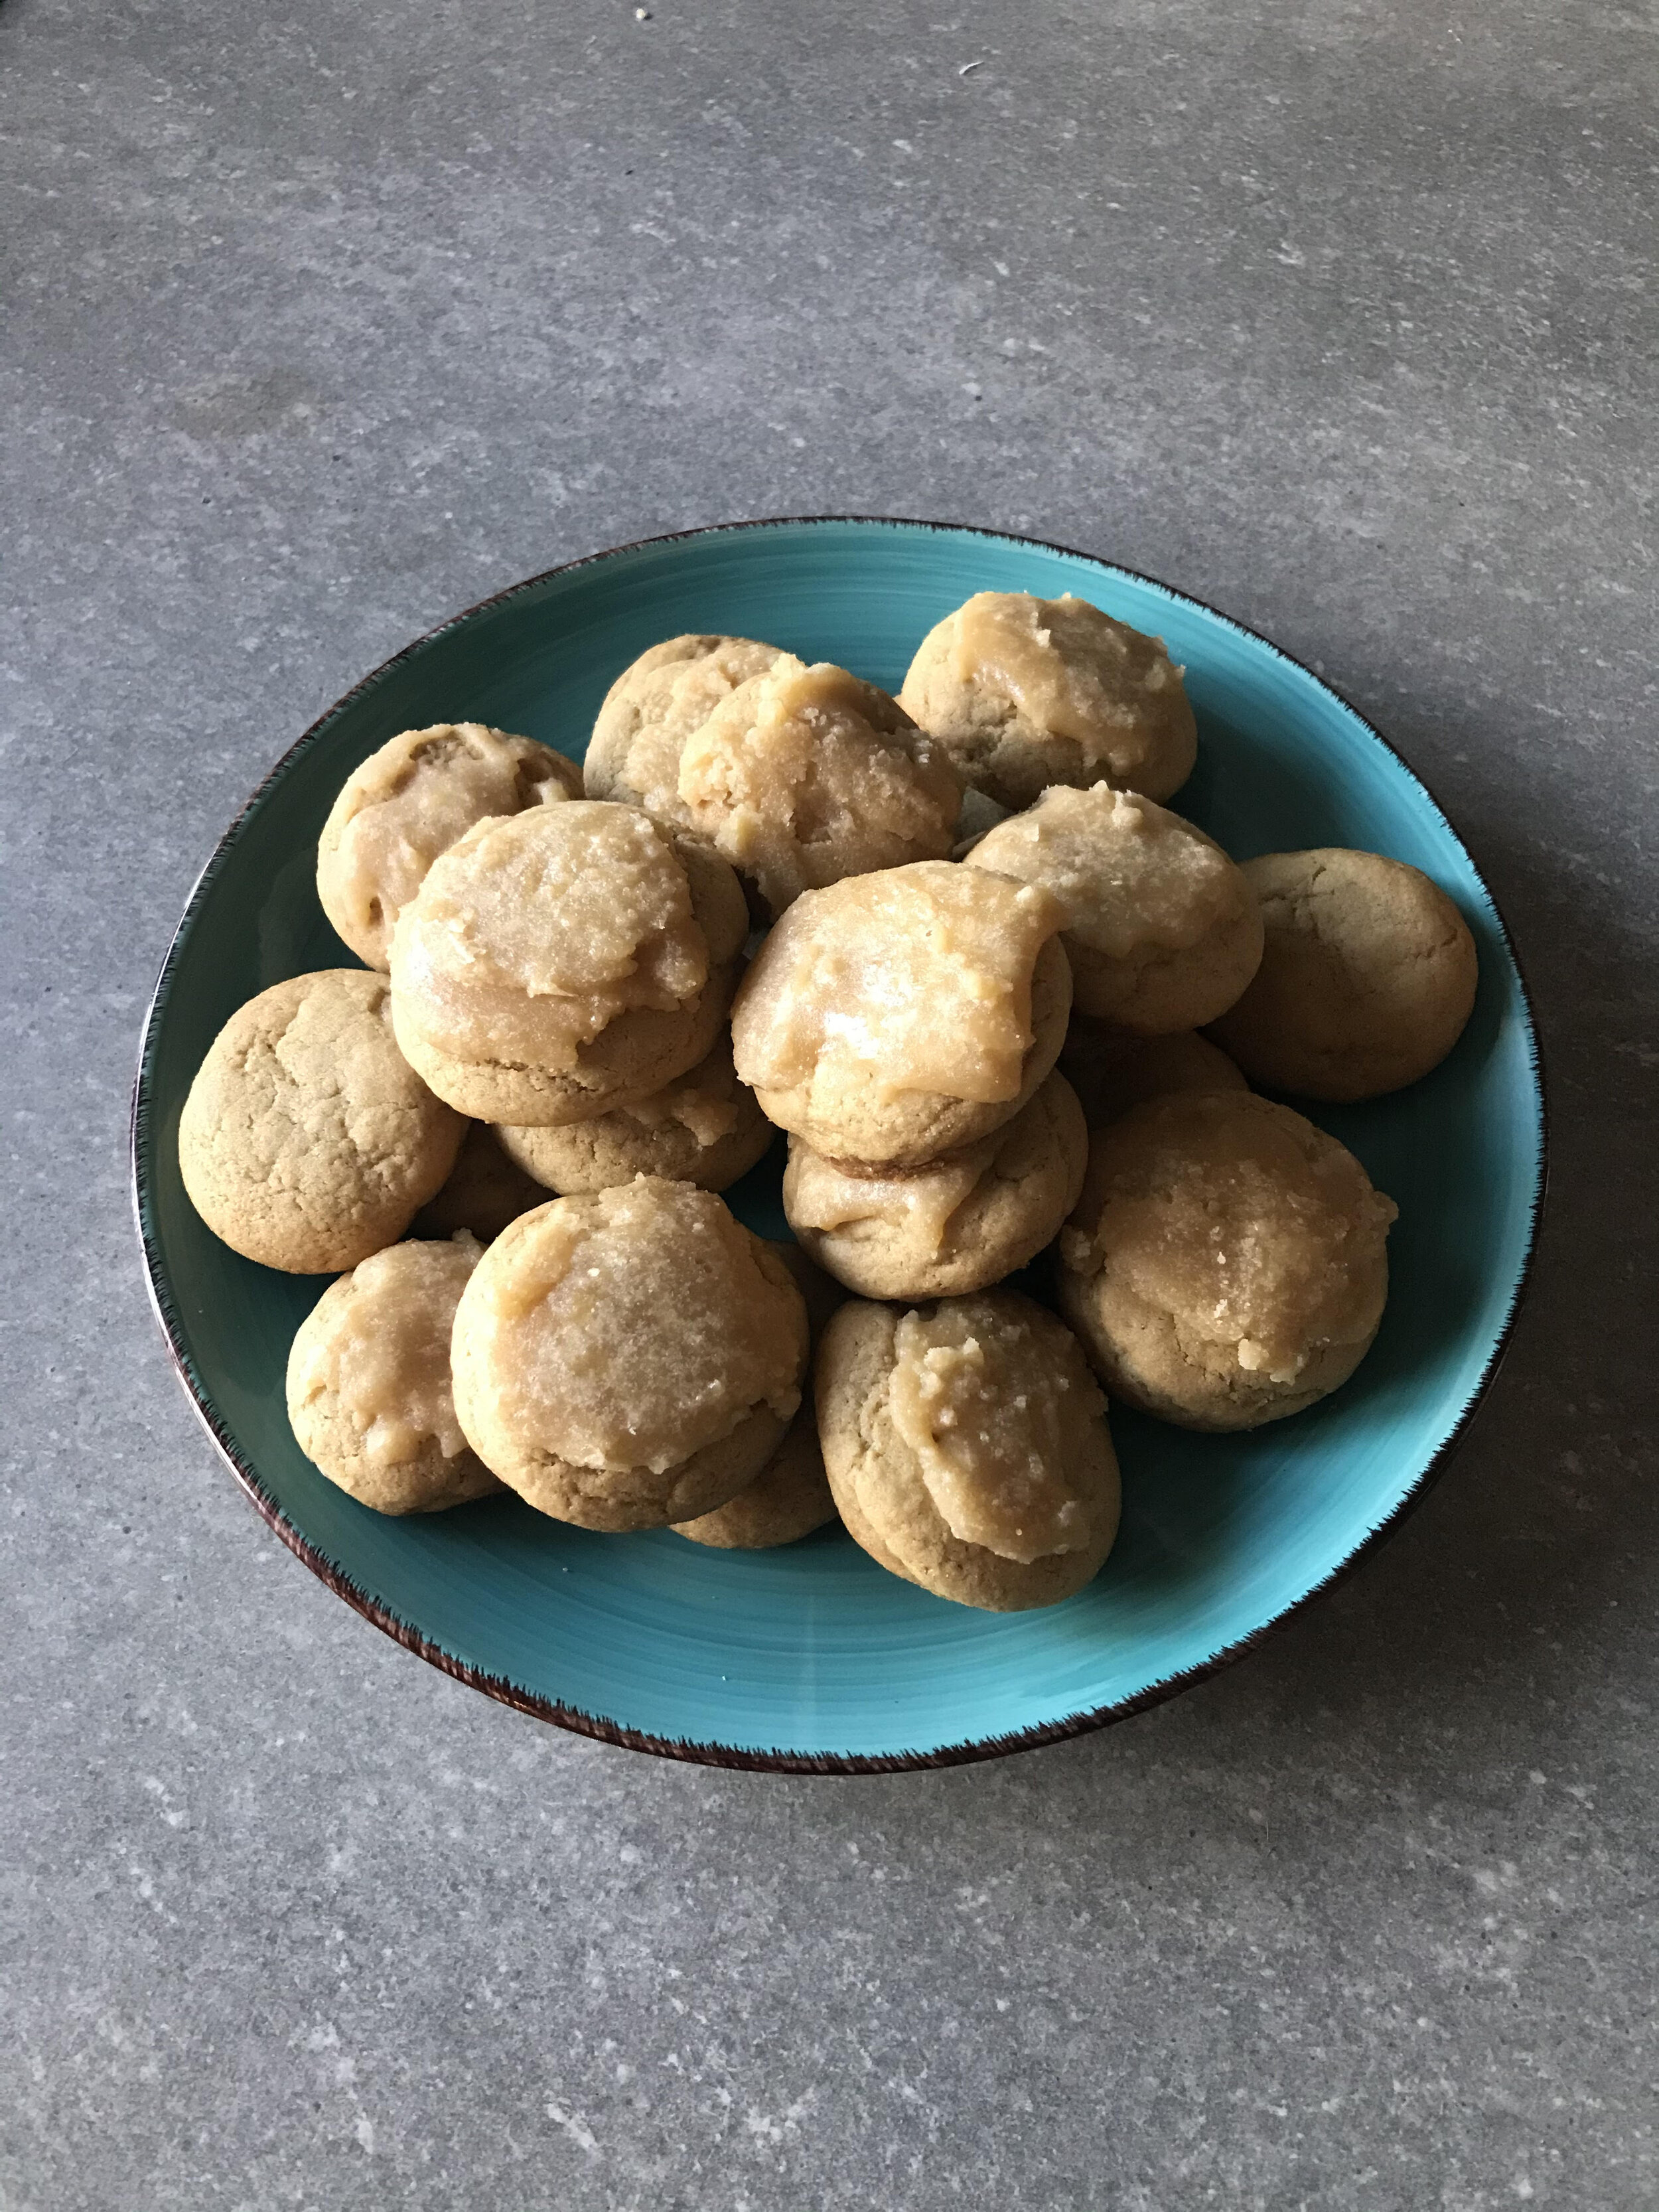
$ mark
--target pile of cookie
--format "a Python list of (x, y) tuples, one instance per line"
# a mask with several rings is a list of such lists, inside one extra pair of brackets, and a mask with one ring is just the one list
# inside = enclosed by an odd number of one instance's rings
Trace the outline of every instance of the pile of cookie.
[[(1368, 1098), (1419, 1079), (1455, 1043), (1475, 997), (1475, 947), (1453, 902), (1414, 868), (1346, 849), (1279, 854), (1240, 865), (1165, 805), (1193, 769), (1197, 733), (1182, 681), (1163, 647), (1079, 599), (980, 592), (927, 634), (896, 700), (845, 671), (741, 638), (683, 635), (651, 648), (612, 684), (580, 769), (532, 740), (464, 723), (395, 736), (348, 779), (322, 831), (317, 878), (324, 912), (363, 963), (276, 984), (231, 1018), (196, 1076), (179, 1129), (185, 1188), (211, 1229), (246, 1257), (283, 1270), (338, 1273), (294, 1339), (287, 1401), (297, 1440), (326, 1476), (380, 1511), (435, 1510), (507, 1486), (538, 1510), (595, 1530), (669, 1526), (699, 1542), (748, 1549), (793, 1540), (836, 1517), (884, 1567), (949, 1599), (1001, 1611), (1056, 1602), (1096, 1574), (1116, 1534), (1120, 1489), (1103, 1392), (1187, 1428), (1243, 1430), (1309, 1407), (1352, 1374), (1382, 1319), (1392, 1206), (1335, 1139), (1249, 1084), (1316, 1101)], [(787, 1247), (754, 1236), (719, 1196), (757, 1164), (782, 1129)]]

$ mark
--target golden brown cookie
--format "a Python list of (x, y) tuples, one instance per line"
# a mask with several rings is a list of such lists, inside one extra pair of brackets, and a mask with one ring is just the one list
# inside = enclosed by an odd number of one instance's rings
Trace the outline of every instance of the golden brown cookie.
[(1062, 939), (1073, 969), (1074, 1011), (1136, 1034), (1155, 1036), (1197, 1028), (1231, 1007), (1255, 974), (1262, 956), (1262, 925), (1257, 901), (1245, 875), (1212, 840), (1179, 817), (1141, 797), (1099, 784), (1086, 791), (1056, 786), (1031, 808), (988, 831), (965, 862), (1046, 887), (1058, 898), (1066, 916)]
[(547, 1189), (507, 1157), (499, 1140), (498, 1133), (485, 1123), (470, 1122), (453, 1169), (440, 1191), (415, 1217), (411, 1233), (421, 1238), (447, 1238), (464, 1229), (487, 1244), (519, 1215), (546, 1202)]
[(932, 1298), (981, 1291), (1024, 1265), (1052, 1240), (1077, 1201), (1087, 1162), (1088, 1131), (1076, 1096), (1061, 1075), (1051, 1073), (1019, 1114), (992, 1135), (925, 1167), (873, 1176), (855, 1171), (792, 1138), (782, 1191), (786, 1215), (801, 1243), (820, 1266), (866, 1298)]
[(828, 1156), (884, 1165), (917, 1166), (1000, 1128), (1027, 1103), (1053, 1066), (1064, 1036), (1071, 995), (1069, 969), (1057, 936), (1061, 910), (1042, 889), (948, 862), (923, 862), (855, 878), (801, 896), (767, 936), (742, 985), (732, 1017), (736, 1066), (770, 1118)]
[(403, 1236), (416, 1212), (440, 1189), (453, 1164), (466, 1127), (461, 1116), (435, 1097), (406, 1062), (393, 1038), (386, 977), (361, 969), (323, 970), (274, 985), (240, 1008), (220, 1031), (191, 1085), (179, 1126), (179, 1164), (185, 1191), (210, 1228), (236, 1251), (265, 1265), (294, 1273), (334, 1272), (351, 1267)]
[(1073, 1014), (1059, 1064), (1074, 1087), (1090, 1129), (1103, 1127), (1133, 1106), (1172, 1092), (1248, 1090), (1244, 1077), (1226, 1054), (1206, 1038), (1191, 1032), (1142, 1039)]
[(1477, 955), (1470, 931), (1449, 895), (1415, 867), (1378, 855), (1340, 848), (1262, 855), (1244, 868), (1261, 902), (1267, 944), (1257, 976), (1233, 1008), (1212, 1025), (1212, 1033), (1254, 1082), (1324, 1101), (1356, 1101), (1391, 1092), (1422, 1078), (1452, 1049), (1473, 1011), (1478, 980)]
[(1086, 787), (1102, 780), (1162, 801), (1179, 788), (1191, 771), (1196, 755), (1196, 726), (1178, 669), (1170, 661), (1161, 640), (1142, 635), (1072, 594), (1046, 601), (1024, 593), (978, 592), (929, 632), (918, 649), (899, 696), (899, 704), (950, 751), (965, 779), (1009, 808), (1025, 808), (1056, 783)]
[(785, 653), (720, 703), (686, 739), (679, 759), (678, 794), (694, 830), (708, 840), (757, 892), (764, 909), (775, 918), (805, 890), (908, 862), (946, 857), (952, 844), (963, 797), (962, 782), (945, 750), (921, 733), (887, 694), (829, 663), (811, 666)]
[[(805, 1389), (801, 1404), (777, 1453), (755, 1480), (725, 1504), (694, 1520), (677, 1525), (677, 1533), (701, 1544), (724, 1549), (764, 1549), (793, 1543), (836, 1518), (836, 1510), (824, 1473), (811, 1392)], [(811, 1341), (815, 1346), (829, 1317), (844, 1300), (842, 1288), (813, 1263), (798, 1244), (771, 1243), (770, 1248), (784, 1263), (804, 1295)]]
[(836, 1518), (836, 1509), (825, 1474), (814, 1419), (807, 1405), (793, 1419), (782, 1445), (758, 1476), (725, 1504), (705, 1515), (676, 1524), (676, 1533), (695, 1542), (720, 1549), (752, 1550), (773, 1548), (795, 1542)]
[(587, 1118), (657, 1091), (704, 1058), (720, 1033), (748, 925), (741, 888), (726, 863), (693, 839), (677, 839), (637, 808), (574, 801), (478, 823), (434, 863), (393, 933), (392, 1007), (399, 1045), (433, 1089), (460, 1111), (496, 1123), (556, 1125)]
[(567, 1194), (591, 1191), (631, 1181), (638, 1174), (692, 1182), (714, 1192), (726, 1189), (761, 1160), (777, 1134), (749, 1089), (736, 1080), (729, 1037), (723, 1035), (702, 1063), (650, 1097), (581, 1122), (558, 1127), (502, 1127), (497, 1133), (510, 1160), (548, 1189)]
[(1059, 1602), (1092, 1580), (1110, 1549), (1119, 1521), (1119, 1478), (1101, 1397), (1075, 1338), (1052, 1314), (1018, 1294), (1001, 1290), (911, 1310), (851, 1302), (830, 1321), (817, 1363), (817, 1406), (826, 1473), (848, 1529), (879, 1561), (937, 1595), (986, 1609), (1011, 1612)]
[(552, 1200), (511, 1224), (485, 1253), (457, 1310), (453, 1348), (456, 1413), (479, 1458), (538, 1511), (592, 1528), (618, 1531), (686, 1521), (714, 1510), (748, 1485), (776, 1451), (798, 1407), (807, 1350), (806, 1310), (791, 1274), (772, 1248), (738, 1224), (720, 1198), (690, 1185), (641, 1177), (629, 1185)]
[(443, 1510), (496, 1491), (502, 1486), (468, 1447), (455, 1417), (450, 1372), (450, 1345), (455, 1310), (482, 1248), (465, 1231), (452, 1242), (408, 1242), (377, 1252), (330, 1286), (295, 1334), (286, 1370), (289, 1416), (300, 1447), (330, 1480), (368, 1506), (392, 1515)]
[(738, 686), (764, 672), (779, 656), (776, 648), (751, 641), (714, 635), (687, 635), (667, 640), (647, 649), (614, 681), (601, 707), (582, 767), (586, 796), (636, 805), (682, 831), (691, 827), (690, 814), (679, 795), (680, 758), (686, 740)]
[(848, 1534), (877, 1564), (893, 1575), (918, 1587), (927, 1587), (884, 1541), (861, 1508), (853, 1484), (843, 1482), (838, 1492), (831, 1486), (832, 1501)]
[(475, 722), (406, 731), (381, 746), (345, 781), (325, 825), (319, 845), (318, 890), (325, 914), (349, 949), (373, 968), (389, 969), (392, 931), (398, 912), (414, 897), (433, 861), (479, 821), (581, 795), (581, 773), (574, 763), (528, 738), (508, 735)]
[(1169, 1095), (1133, 1109), (1094, 1138), (1082, 1199), (1060, 1240), (1060, 1303), (1113, 1395), (1182, 1427), (1216, 1431), (1247, 1429), (1301, 1410), (1346, 1382), (1369, 1348), (1381, 1320), (1387, 1289), (1386, 1234), (1397, 1212), (1344, 1146), (1288, 1108), (1244, 1091)]

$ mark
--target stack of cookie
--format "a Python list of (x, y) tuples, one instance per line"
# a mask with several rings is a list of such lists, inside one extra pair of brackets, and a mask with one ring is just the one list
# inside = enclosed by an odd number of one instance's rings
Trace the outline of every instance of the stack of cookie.
[(541, 1509), (595, 1528), (625, 1529), (716, 1515), (777, 1462), (770, 1501), (751, 1498), (739, 1534), (703, 1528), (703, 1541), (777, 1540), (833, 1515), (822, 1471), (786, 1443), (800, 1409), (809, 1321), (793, 1262), (741, 1226), (714, 1193), (757, 1161), (775, 1134), (732, 1070), (726, 1017), (750, 923), (743, 888), (720, 854), (628, 805), (585, 800), (571, 765), (531, 741), (465, 724), (403, 734), (362, 766), (342, 792), (320, 841), (319, 889), (336, 929), (374, 969), (331, 970), (278, 984), (231, 1018), (198, 1073), (180, 1123), (186, 1189), (213, 1229), (250, 1259), (294, 1272), (349, 1269), (301, 1325), (289, 1358), (288, 1402), (296, 1437), (325, 1473), (365, 1503), (392, 1513), (445, 1508), (507, 1484)]
[[(433, 1510), (507, 1485), (538, 1510), (599, 1530), (672, 1526), (697, 1541), (742, 1549), (793, 1540), (836, 1516), (881, 1565), (948, 1598), (1001, 1610), (1056, 1602), (1097, 1572), (1117, 1528), (1118, 1479), (1101, 1388), (1185, 1426), (1246, 1427), (1309, 1405), (1352, 1371), (1381, 1318), (1389, 1206), (1334, 1139), (1245, 1084), (1353, 1097), (1416, 1079), (1455, 1041), (1474, 994), (1474, 947), (1444, 894), (1400, 863), (1340, 852), (1273, 856), (1243, 867), (1164, 805), (1194, 765), (1196, 726), (1164, 648), (1079, 600), (979, 593), (923, 640), (900, 696), (754, 641), (695, 635), (654, 646), (616, 679), (580, 774), (534, 742), (466, 723), (399, 735), (349, 779), (322, 835), (319, 894), (341, 938), (367, 964), (278, 983), (231, 1018), (198, 1074), (179, 1129), (186, 1189), (217, 1234), (267, 1266), (344, 1273), (300, 1328), (288, 1372), (295, 1433), (326, 1475), (382, 1511)], [(741, 1226), (719, 1194), (757, 1164), (781, 1128), (789, 1137), (782, 1197), (797, 1245), (771, 1246)], [(1045, 1252), (1061, 1318), (1006, 1280)]]
[[(1097, 610), (984, 593), (938, 626), (920, 649), (900, 698), (992, 798), (1021, 811), (976, 840), (964, 860), (1048, 888), (1063, 906), (1075, 1004), (1060, 1064), (1076, 1085), (1091, 1134), (1084, 1189), (1055, 1247), (1055, 1297), (1111, 1395), (1182, 1427), (1246, 1429), (1307, 1407), (1348, 1378), (1376, 1335), (1387, 1292), (1386, 1238), (1395, 1212), (1345, 1148), (1287, 1104), (1254, 1095), (1248, 1080), (1316, 1101), (1372, 1098), (1421, 1079), (1452, 1049), (1471, 1014), (1478, 981), (1474, 939), (1452, 900), (1419, 871), (1391, 858), (1334, 849), (1270, 854), (1237, 866), (1200, 831), (1162, 807), (1194, 764), (1193, 720), (1176, 672)], [(1127, 709), (1121, 689), (1133, 670), (1141, 690)]]

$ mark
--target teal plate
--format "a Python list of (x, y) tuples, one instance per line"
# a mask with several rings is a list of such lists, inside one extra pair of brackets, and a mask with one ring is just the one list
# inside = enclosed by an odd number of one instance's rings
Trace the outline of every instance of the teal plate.
[[(133, 1109), (134, 1197), (153, 1296), (182, 1380), (226, 1458), (271, 1528), (334, 1589), (403, 1644), (504, 1702), (589, 1735), (683, 1759), (793, 1771), (883, 1770), (983, 1758), (1090, 1729), (1170, 1693), (1245, 1650), (1391, 1529), (1445, 1459), (1497, 1367), (1526, 1279), (1544, 1176), (1544, 1108), (1529, 1006), (1502, 922), (1471, 857), (1420, 781), (1362, 718), (1302, 666), (1225, 617), (1152, 581), (1062, 548), (929, 523), (821, 519), (731, 526), (623, 547), (532, 579), (447, 623), (386, 663), (325, 714), (278, 764), (222, 839), (191, 898), (161, 973), (143, 1042)], [(1185, 670), (1201, 734), (1200, 766), (1176, 803), (1237, 856), (1328, 842), (1380, 850), (1424, 868), (1457, 900), (1480, 945), (1477, 1010), (1455, 1051), (1429, 1079), (1390, 1099), (1318, 1114), (1399, 1203), (1390, 1300), (1379, 1339), (1353, 1381), (1314, 1411), (1245, 1437), (1202, 1437), (1115, 1412), (1126, 1504), (1120, 1542), (1092, 1586), (1054, 1609), (1002, 1617), (952, 1606), (880, 1571), (838, 1528), (772, 1553), (721, 1553), (663, 1532), (603, 1537), (559, 1524), (507, 1498), (425, 1518), (382, 1518), (331, 1486), (298, 1451), (284, 1416), (283, 1372), (292, 1333), (325, 1283), (262, 1270), (216, 1241), (185, 1200), (175, 1159), (179, 1114), (193, 1072), (222, 1022), (251, 995), (287, 975), (349, 963), (314, 895), (315, 842), (338, 785), (367, 755), (402, 728), (466, 718), (526, 733), (579, 757), (606, 685), (648, 643), (684, 630), (756, 635), (896, 688), (923, 632), (974, 591), (1079, 593), (1166, 642)], [(775, 1157), (730, 1195), (752, 1227), (783, 1235)]]

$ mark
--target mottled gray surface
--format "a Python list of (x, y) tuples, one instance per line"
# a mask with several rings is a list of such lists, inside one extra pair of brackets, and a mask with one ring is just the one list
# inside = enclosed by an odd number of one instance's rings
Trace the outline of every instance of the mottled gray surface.
[[(272, 7), (15, 0), (1, 7), (3, 470), (5, 1296), (0, 1843), (0, 2205), (7, 2212), (150, 2212), (150, 2208), (674, 2208), (1407, 2212), (1540, 2204), (1646, 2212), (1659, 2200), (1650, 1845), (1659, 1816), (1656, 1743), (1653, 1155), (1656, 969), (1652, 240), (1659, 58), (1647, 8), (1389, 0), (927, 7), (654, 0), (295, 0)], [(1542, 1263), (1507, 1366), (1452, 1474), (1364, 1576), (1222, 1680), (1107, 1735), (989, 1768), (873, 1781), (773, 1779), (679, 1769), (564, 1737), (487, 1704), (384, 1642), (277, 1547), (215, 1461), (168, 1372), (138, 1283), (122, 1150), (138, 1018), (178, 909), (218, 830), (272, 757), (363, 670), (451, 610), (558, 559), (646, 532), (731, 516), (819, 509), (932, 514), (1032, 530), (1162, 574), (1269, 632), (1374, 713), (1431, 779), (1490, 872), (1538, 995), (1554, 1097), (1554, 1175)]]

